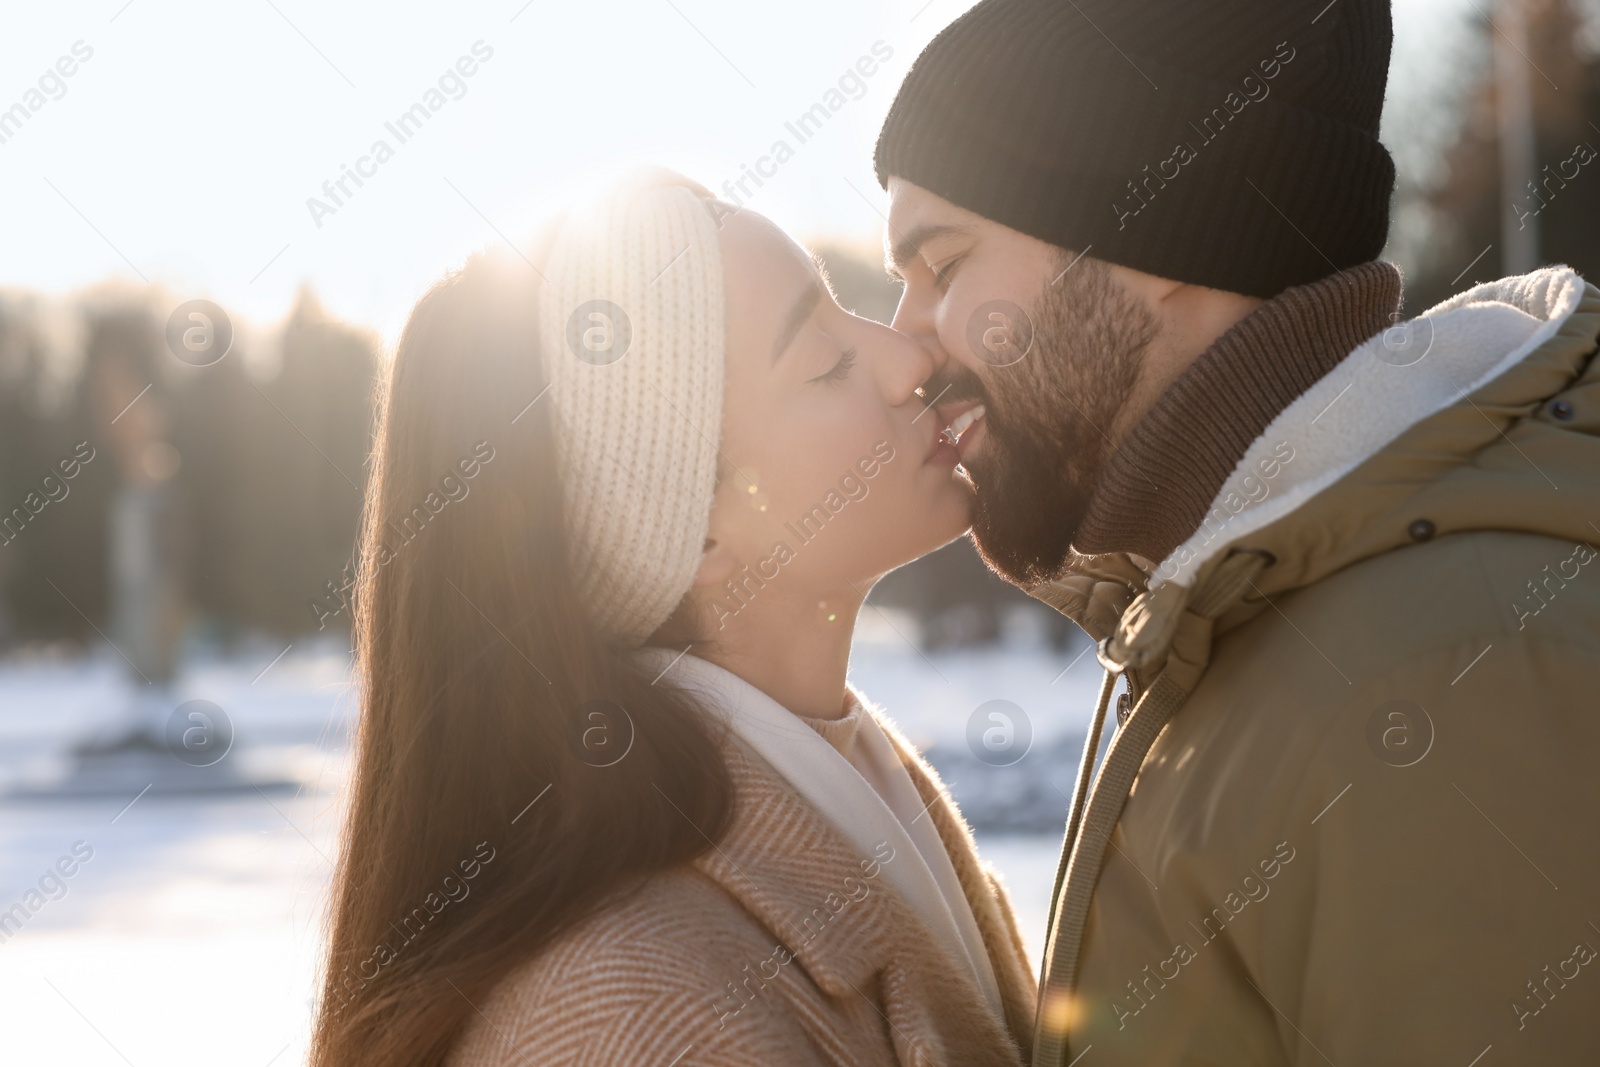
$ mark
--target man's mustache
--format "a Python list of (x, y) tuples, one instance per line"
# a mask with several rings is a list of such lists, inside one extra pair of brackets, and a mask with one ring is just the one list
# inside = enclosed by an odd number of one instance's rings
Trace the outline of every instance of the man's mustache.
[(952, 361), (933, 375), (922, 386), (928, 404), (942, 404), (970, 400), (988, 403), (988, 396), (979, 377), (970, 369)]

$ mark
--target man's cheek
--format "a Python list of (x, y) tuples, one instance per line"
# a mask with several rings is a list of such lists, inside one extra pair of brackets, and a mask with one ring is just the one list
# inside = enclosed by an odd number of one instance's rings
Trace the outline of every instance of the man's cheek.
[(981, 374), (987, 368), (966, 349), (966, 315), (960, 314), (957, 309), (941, 309), (938, 320), (939, 347), (944, 350), (944, 354), (968, 370)]
[(989, 364), (978, 356), (969, 342), (969, 331), (973, 324), (982, 314), (981, 301), (974, 298), (967, 299), (953, 288), (944, 297), (938, 318), (938, 333), (941, 346), (946, 354), (982, 378), (985, 372), (991, 369)]

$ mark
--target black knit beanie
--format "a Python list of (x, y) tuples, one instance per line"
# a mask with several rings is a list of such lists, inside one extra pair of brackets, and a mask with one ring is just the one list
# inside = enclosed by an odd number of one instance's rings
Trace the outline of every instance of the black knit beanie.
[(971, 211), (1052, 244), (1162, 277), (1265, 298), (1377, 257), (1387, 236), (1395, 166), (1377, 136), (1393, 39), (1389, 0), (983, 0), (941, 32), (914, 62), (886, 118), (874, 153), (878, 181), (897, 175)]

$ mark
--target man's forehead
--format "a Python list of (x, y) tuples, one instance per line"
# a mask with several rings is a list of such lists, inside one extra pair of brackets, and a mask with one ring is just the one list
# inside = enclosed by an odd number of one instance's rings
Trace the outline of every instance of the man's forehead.
[(968, 221), (978, 217), (935, 193), (904, 178), (891, 176), (887, 186), (890, 214), (897, 227), (902, 217), (909, 225), (934, 221), (943, 222)]

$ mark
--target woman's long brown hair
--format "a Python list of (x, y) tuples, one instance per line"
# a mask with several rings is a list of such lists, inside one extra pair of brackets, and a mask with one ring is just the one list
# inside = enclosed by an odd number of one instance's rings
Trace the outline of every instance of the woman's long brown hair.
[(360, 540), (355, 625), (362, 706), (330, 914), (325, 966), (310, 1061), (316, 1067), (436, 1065), (497, 982), (575, 925), (655, 872), (689, 861), (722, 835), (730, 818), (731, 792), (713, 728), (684, 695), (650, 681), (588, 626), (570, 578), (556, 463), (552, 399), (544, 390), (534, 315), (537, 275), (522, 262), (477, 255), (417, 303), (378, 391), (378, 430)]

